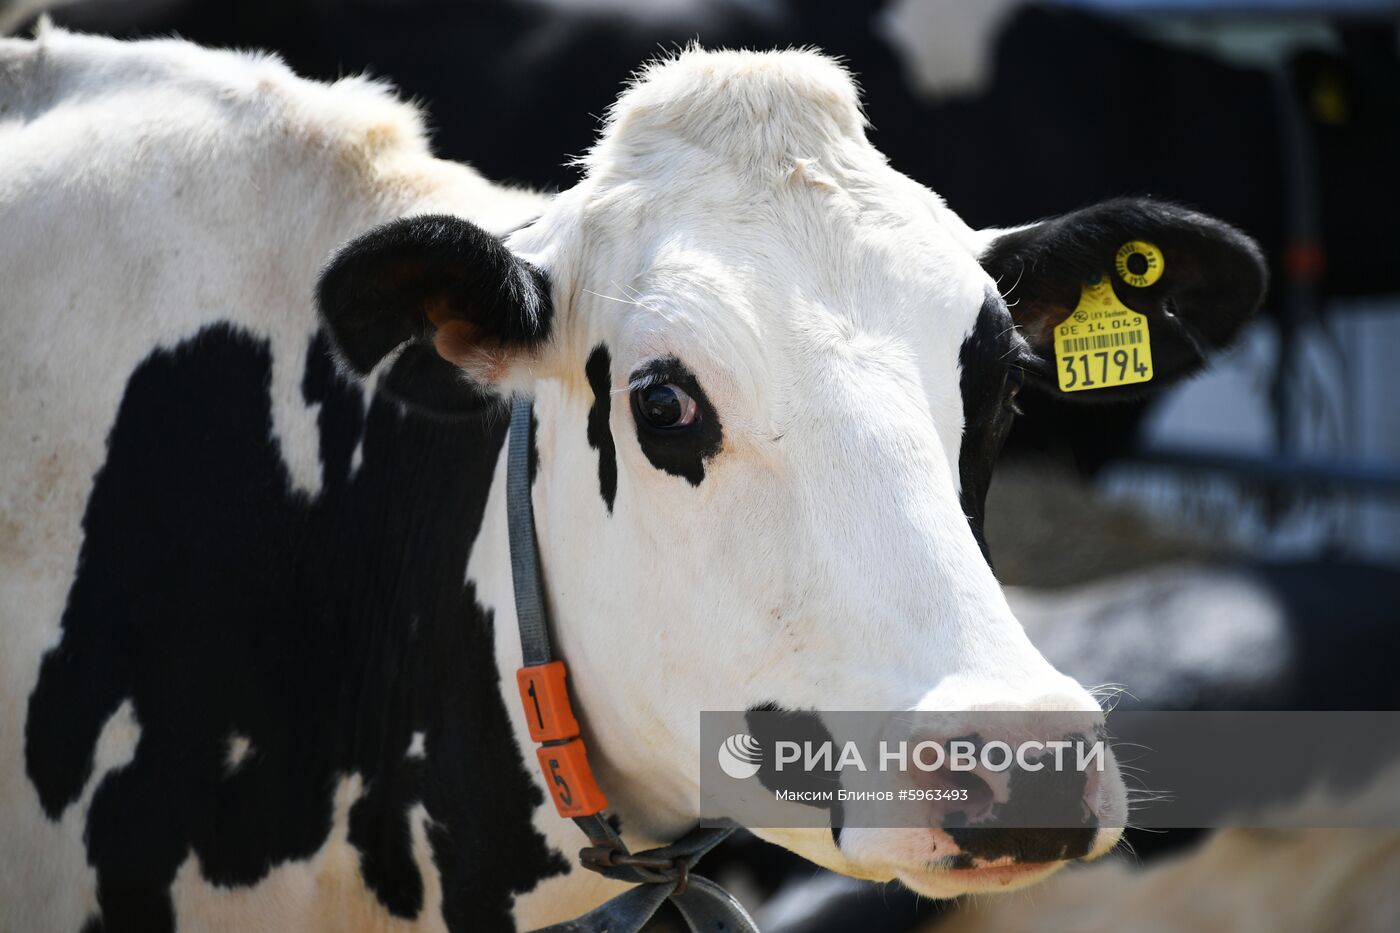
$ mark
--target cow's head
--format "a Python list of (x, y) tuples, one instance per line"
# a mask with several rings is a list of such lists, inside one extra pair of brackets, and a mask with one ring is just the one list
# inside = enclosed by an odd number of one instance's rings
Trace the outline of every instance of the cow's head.
[[(1209, 349), (1229, 340), (1258, 305), (1265, 280), (1259, 254), (1249, 239), (1213, 219), (1149, 200), (1116, 201), (1008, 232), (970, 230), (931, 192), (891, 168), (868, 141), (851, 78), (817, 53), (687, 53), (650, 68), (618, 103), (579, 183), (502, 243), (457, 217), (410, 217), (366, 234), (335, 257), (320, 286), (321, 306), (346, 364), (365, 374), (401, 346), (478, 387), (533, 394), (538, 425), (534, 503), (551, 613), (601, 781), (628, 828), (659, 839), (681, 832), (696, 816), (700, 711), (772, 705), (794, 709), (1098, 709), (1093, 696), (1042, 658), (1011, 613), (979, 544), (983, 499), (1020, 390), (1058, 392), (1051, 330), (1073, 313), (1086, 278), (1112, 274), (1122, 244), (1148, 240), (1166, 259), (1161, 280), (1116, 291), (1148, 319), (1156, 374), (1143, 386), (1067, 395), (1093, 402), (1168, 385), (1199, 367)], [(900, 879), (939, 896), (1032, 879), (1068, 859), (1102, 853), (1115, 844), (1117, 829), (1010, 834), (973, 843), (957, 832), (853, 830), (764, 833), (817, 862), (857, 876)], [(1109, 826), (1123, 824), (1124, 786), (1113, 769), (1083, 792), (1088, 808)]]

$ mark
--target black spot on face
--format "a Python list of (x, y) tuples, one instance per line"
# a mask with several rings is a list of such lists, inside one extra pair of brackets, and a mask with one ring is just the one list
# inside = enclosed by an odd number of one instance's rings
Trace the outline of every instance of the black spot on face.
[(599, 454), (598, 470), (601, 494), (610, 515), (613, 509), (617, 485), (617, 468), (615, 443), (610, 429), (611, 384), (610, 356), (605, 345), (599, 344), (591, 353), (586, 363), (585, 374), (594, 395), (594, 401), (588, 416), (587, 435), (588, 442)]
[[(778, 740), (808, 743), (813, 747), (834, 743), (834, 738), (817, 711), (786, 708), (775, 702), (770, 701), (749, 707), (746, 716), (747, 731), (765, 748), (773, 748)], [(834, 769), (824, 770), (816, 768), (778, 771), (773, 764), (765, 759), (757, 775), (761, 784), (770, 791), (785, 790), (799, 792), (825, 793), (840, 785), (840, 773)], [(842, 802), (834, 800), (811, 804), (829, 812), (833, 843), (839, 848), (844, 812)]]
[[(717, 413), (693, 374), (675, 357), (654, 360), (631, 375), (633, 417), (640, 447), (653, 466), (666, 472), (684, 478), (693, 486), (699, 486), (705, 475), (705, 463), (719, 452), (722, 446), (722, 430)], [(693, 399), (698, 410), (698, 416), (693, 423), (681, 428), (658, 429), (650, 425), (638, 412), (638, 391), (650, 386), (669, 385), (675, 386)]]
[[(429, 814), (428, 838), (442, 882), (444, 919), (451, 930), (510, 929), (512, 897), (567, 866), (531, 827), (532, 813), (543, 801), (525, 769), (500, 693), (490, 618), (462, 580), (506, 427), (500, 418), (482, 418), (476, 429), (403, 415), (397, 405), (376, 397), (368, 408), (336, 376), (322, 337), (309, 349), (302, 391), (307, 404), (317, 404), (324, 487), (314, 500), (293, 492), (271, 425), (269, 345), (224, 325), (143, 361), (128, 383), (84, 516), (81, 560), (62, 620), (62, 640), (43, 660), (26, 723), (26, 769), (47, 814), (56, 821), (77, 799), (93, 770), (96, 737), (120, 703), (130, 700), (142, 732), (131, 764), (105, 777), (94, 794), (85, 829), (88, 859), (97, 871), (101, 930), (173, 930), (170, 884), (191, 853), (210, 882), (229, 887), (253, 885), (278, 863), (308, 859), (329, 836), (338, 775), (358, 773), (364, 789), (349, 813), (349, 842), (359, 852), (364, 881), (391, 914), (409, 919), (422, 912), (424, 884), (411, 851), (408, 812), (420, 802)], [(251, 750), (236, 770), (226, 768), (230, 737), (247, 737)], [(424, 733), (427, 758), (407, 756), (415, 732)], [(350, 470), (357, 443), (362, 463)]]
[(997, 292), (989, 287), (972, 331), (960, 349), (959, 357), (961, 370), (960, 387), (964, 411), (964, 427), (959, 458), (959, 469), (962, 507), (985, 558), (988, 554), (984, 535), (985, 501), (993, 469), (1014, 417), (1013, 390), (1020, 386), (1019, 359), (1028, 350), (1016, 331), (1007, 307)]

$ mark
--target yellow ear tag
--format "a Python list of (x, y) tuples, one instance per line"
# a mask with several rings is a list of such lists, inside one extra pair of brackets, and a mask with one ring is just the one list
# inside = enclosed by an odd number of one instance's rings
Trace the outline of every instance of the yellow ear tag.
[(1154, 284), (1161, 276), (1165, 268), (1164, 256), (1157, 246), (1147, 241), (1134, 240), (1124, 243), (1115, 254), (1115, 269), (1122, 280), (1133, 287), (1143, 288)]
[(1079, 301), (1074, 311), (1054, 329), (1054, 344), (1059, 389), (1064, 392), (1109, 388), (1151, 381), (1153, 375), (1151, 349), (1147, 317), (1121, 304), (1108, 279), (1095, 274), (1083, 285)]

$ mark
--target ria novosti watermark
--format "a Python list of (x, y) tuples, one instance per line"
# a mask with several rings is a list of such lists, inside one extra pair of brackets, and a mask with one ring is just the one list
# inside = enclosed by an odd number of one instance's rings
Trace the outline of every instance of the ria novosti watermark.
[[(1046, 769), (1102, 772), (1105, 768), (1107, 744), (1104, 740), (1091, 741), (1062, 739), (1045, 741), (1025, 740), (1012, 744), (999, 740), (981, 742), (965, 739), (956, 739), (945, 742), (935, 740), (880, 742), (872, 767), (882, 771), (965, 772), (982, 771), (997, 773), (1017, 768), (1031, 773)], [(773, 770), (779, 773), (792, 766), (808, 771), (819, 770), (841, 772), (848, 767), (866, 773), (871, 769), (857, 743), (849, 741), (841, 745), (838, 753), (832, 741), (816, 743), (779, 740), (774, 743)], [(720, 751), (722, 767), (730, 742), (736, 742), (752, 750), (745, 766), (752, 768), (750, 776), (760, 770), (754, 760), (761, 760), (761, 744), (751, 736), (741, 733), (730, 737)], [(725, 767), (731, 777), (742, 777)]]
[[(1043, 828), (1127, 825), (1151, 827), (1279, 826), (1364, 826), (1400, 828), (1400, 712), (1064, 712), (830, 712), (765, 710), (702, 713), (701, 808), (707, 819), (732, 819), (754, 827), (925, 827), (932, 824)], [(1121, 774), (1128, 792), (1115, 808), (1105, 801)]]

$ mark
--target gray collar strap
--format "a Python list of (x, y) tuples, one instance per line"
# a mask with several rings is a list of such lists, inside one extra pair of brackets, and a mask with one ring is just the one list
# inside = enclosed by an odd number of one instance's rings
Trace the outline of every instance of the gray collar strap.
[(547, 787), (561, 816), (572, 818), (591, 843), (579, 853), (583, 866), (613, 879), (637, 885), (579, 918), (542, 929), (537, 933), (637, 933), (669, 897), (694, 933), (758, 933), (757, 926), (741, 905), (724, 888), (690, 872), (696, 861), (733, 831), (733, 826), (693, 829), (673, 844), (633, 854), (602, 814), (607, 802), (592, 775), (582, 737), (568, 697), (563, 661), (554, 657), (547, 620), (531, 500), (531, 463), (532, 403), (517, 396), (512, 405), (506, 480), (509, 545), (523, 666), (516, 676), (531, 738), (540, 744), (537, 754)]

